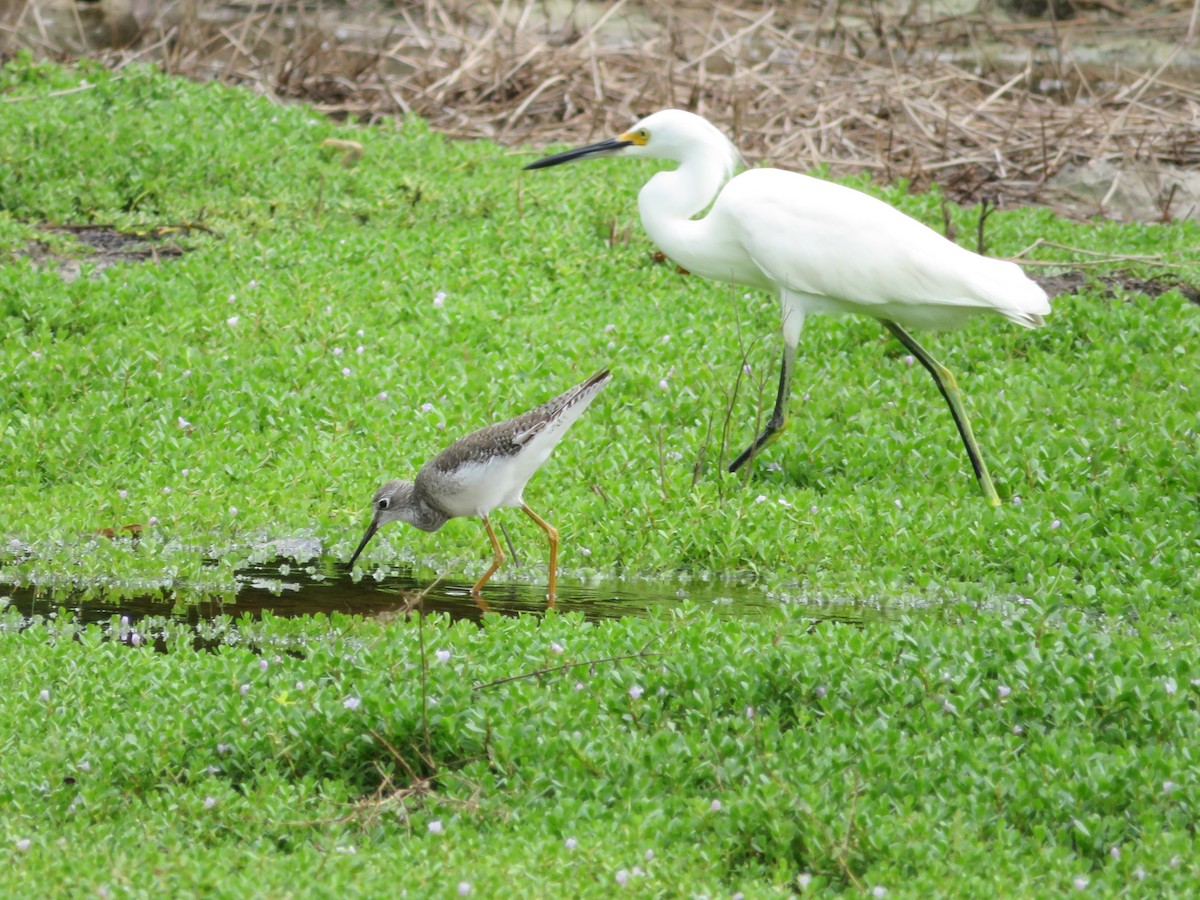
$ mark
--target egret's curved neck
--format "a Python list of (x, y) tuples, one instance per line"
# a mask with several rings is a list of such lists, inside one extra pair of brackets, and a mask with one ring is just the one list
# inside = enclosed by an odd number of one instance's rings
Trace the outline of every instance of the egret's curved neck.
[(716, 158), (697, 157), (682, 162), (676, 169), (657, 173), (640, 191), (638, 197), (639, 212), (644, 226), (651, 239), (669, 256), (675, 258), (674, 248), (681, 241), (686, 241), (688, 234), (697, 223), (691, 219), (710, 205), (731, 175), (729, 166)]

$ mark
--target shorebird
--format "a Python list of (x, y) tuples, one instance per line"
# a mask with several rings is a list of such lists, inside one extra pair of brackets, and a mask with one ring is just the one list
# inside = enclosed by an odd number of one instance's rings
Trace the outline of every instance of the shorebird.
[(984, 494), (996, 506), (1000, 501), (977, 445), (953, 375), (911, 336), (906, 328), (953, 328), (976, 314), (994, 314), (1029, 328), (1040, 326), (1050, 310), (1047, 294), (1013, 262), (983, 257), (961, 247), (889, 205), (858, 190), (774, 168), (751, 169), (733, 177), (741, 157), (732, 143), (706, 119), (685, 111), (669, 109), (651, 114), (617, 137), (546, 157), (524, 167), (533, 170), (593, 157), (617, 155), (671, 160), (679, 166), (656, 174), (639, 191), (638, 206), (643, 225), (654, 243), (681, 268), (703, 277), (776, 292), (781, 302), (784, 350), (774, 411), (761, 434), (729, 465), (734, 472), (772, 441), (785, 426), (800, 333), (809, 313), (864, 314), (878, 319), (922, 363), (947, 401)]
[(550, 548), (548, 595), (551, 600), (555, 598), (558, 548), (558, 531), (538, 515), (523, 501), (523, 490), (534, 473), (545, 463), (571, 424), (575, 422), (612, 377), (607, 369), (525, 414), (479, 429), (450, 445), (422, 467), (413, 481), (391, 480), (381, 486), (372, 500), (372, 520), (348, 564), (351, 568), (378, 528), (397, 519), (429, 533), (439, 530), (451, 517), (480, 516), (493, 549), (493, 563), (472, 587), (472, 595), (478, 597), (484, 585), (501, 566), (505, 558), (488, 516), (497, 507), (518, 507), (546, 533)]

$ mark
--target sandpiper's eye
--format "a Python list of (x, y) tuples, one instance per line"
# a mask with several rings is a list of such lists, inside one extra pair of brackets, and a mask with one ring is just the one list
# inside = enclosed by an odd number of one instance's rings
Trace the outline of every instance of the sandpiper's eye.
[(377, 502), (377, 508), (380, 510), (384, 510), (388, 508), (390, 501), (388, 497), (382, 497)]

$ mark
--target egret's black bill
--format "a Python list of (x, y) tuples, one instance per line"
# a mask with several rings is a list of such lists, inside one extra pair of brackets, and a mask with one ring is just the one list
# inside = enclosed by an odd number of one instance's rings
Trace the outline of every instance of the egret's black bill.
[(373, 520), (369, 526), (365, 534), (350, 560), (348, 564), (348, 568), (352, 569), (355, 562), (370, 540), (379, 528), (378, 522)]
[(566, 151), (542, 158), (524, 167), (525, 170), (539, 169), (576, 161), (584, 158), (606, 156), (611, 155), (632, 144), (632, 142), (614, 138)]

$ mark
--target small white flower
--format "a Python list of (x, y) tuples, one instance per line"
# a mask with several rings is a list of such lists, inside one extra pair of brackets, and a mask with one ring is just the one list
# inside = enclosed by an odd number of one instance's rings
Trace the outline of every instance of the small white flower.
[(577, 842), (575, 838), (571, 837), (566, 839), (564, 843), (566, 849), (570, 850), (574, 850), (578, 846)]
[(128, 495), (128, 491), (123, 489), (118, 491), (118, 497), (121, 499), (127, 499)]
[(246, 286), (250, 289), (257, 288), (259, 283), (255, 279), (251, 279)]
[(185, 430), (192, 427), (191, 423), (180, 415), (177, 419), (177, 427), (182, 430)]
[(745, 375), (749, 375), (752, 374), (752, 368), (750, 364), (747, 363), (743, 365), (742, 370)]
[(216, 751), (218, 755), (222, 756), (226, 755), (232, 751), (232, 745), (225, 743), (218, 743), (216, 747)]
[(913, 355), (906, 355), (904, 358), (904, 362), (907, 367), (912, 367), (915, 361)]
[(1073, 879), (1073, 885), (1076, 890), (1081, 891), (1085, 890), (1089, 884), (1089, 879), (1084, 876), (1078, 876)]
[(1140, 866), (1134, 870), (1132, 874), (1135, 880), (1140, 881), (1144, 881), (1147, 875), (1145, 870)]
[(956, 714), (957, 710), (949, 698), (943, 699), (942, 707), (943, 711), (949, 714)]
[(171, 494), (171, 488), (168, 486), (164, 486), (162, 489), (162, 494), (167, 495)]
[(624, 869), (616, 871), (615, 879), (619, 886), (625, 887), (628, 884), (630, 873)]
[(430, 412), (434, 410), (434, 406), (431, 402), (427, 402), (421, 405), (421, 410), (424, 412)]
[(341, 356), (344, 352), (342, 348), (338, 347), (334, 348), (332, 352), (334, 356)]
[(761, 494), (755, 497), (754, 503), (760, 503), (766, 501), (767, 499), (766, 495)]
[(471, 884), (466, 881), (460, 881), (457, 886), (457, 892), (460, 897), (467, 897), (471, 892)]
[(234, 327), (238, 325), (239, 321), (239, 316), (233, 315), (226, 320), (226, 322), (229, 326)]
[(148, 520), (148, 525), (152, 526), (157, 525), (159, 521), (157, 516), (151, 516)]
[(358, 329), (356, 333), (356, 336), (360, 337), (364, 337), (365, 333), (364, 329)]
[(341, 370), (341, 374), (345, 377), (351, 376), (352, 371), (349, 367), (345, 367)]
[[(325, 313), (328, 314), (332, 314), (333, 310), (333, 309), (332, 305), (326, 305), (325, 309)], [(340, 243), (344, 243), (344, 239), (343, 241)]]
[(894, 504), (897, 509), (902, 509), (903, 507), (902, 501), (898, 498), (894, 499)]
[(753, 719), (755, 716), (755, 708), (752, 706), (747, 706), (744, 711), (744, 714), (747, 719)]
[(259, 660), (259, 664), (258, 664), (260, 671), (265, 672), (269, 669), (269, 661), (264, 658)]
[(42, 359), (42, 354), (39, 350), (34, 350), (30, 352), (32, 356), (35, 361)]
[(240, 687), (240, 695), (245, 696), (250, 692), (250, 685), (247, 683), (243, 683)]
[(1164, 794), (1169, 796), (1177, 790), (1178, 786), (1175, 782), (1168, 780), (1163, 782), (1162, 787)]
[(432, 834), (439, 835), (444, 832), (444, 827), (442, 821), (439, 819), (435, 819), (428, 823), (428, 831)]
[(887, 895), (887, 889), (882, 886), (876, 886), (872, 888), (872, 895), (876, 900), (880, 900)]
[(1177, 691), (1177, 681), (1173, 678), (1168, 678), (1164, 680), (1163, 685), (1164, 689), (1168, 695), (1174, 695)]
[(1050, 528), (1053, 530), (1057, 529), (1062, 525), (1061, 520), (1055, 518), (1050, 524)]
[(443, 308), (448, 295), (443, 291), (438, 291), (433, 298), (433, 306), (436, 308)]
[(360, 345), (356, 347), (356, 351), (355, 352), (360, 355), (364, 353), (365, 351), (365, 347), (361, 345)]
[(637, 700), (642, 696), (644, 689), (640, 686), (635, 684), (630, 687), (628, 691), (629, 695), (633, 700)]
[(31, 839), (20, 839), (16, 841), (16, 846), (17, 850), (23, 853), (28, 852), (31, 846)]
[(579, 691), (584, 690), (585, 686), (583, 682), (576, 682), (574, 686), (574, 690)]
[(591, 549), (584, 547), (579, 547), (578, 550), (579, 554), (585, 557), (589, 557), (591, 554)]
[(141, 646), (143, 642), (142, 636), (139, 633), (135, 632), (130, 635), (130, 643), (132, 647), (137, 648)]
[(236, 301), (236, 295), (234, 294), (230, 294), (227, 298), (227, 303), (232, 303)]
[(671, 339), (671, 335), (664, 335), (662, 338), (662, 343), (665, 344), (669, 343)]
[(238, 514), (238, 508), (235, 506), (231, 506), (229, 509), (229, 515), (232, 517), (236, 517)]
[(295, 690), (300, 691), (305, 690), (305, 682), (301, 681), (297, 681), (295, 684)]
[(82, 760), (78, 765), (79, 770), (85, 772), (91, 772), (91, 766), (90, 761), (86, 760)]
[(796, 883), (800, 890), (805, 891), (810, 886), (812, 879), (811, 873), (802, 873), (796, 877)]
[(786, 508), (790, 508), (794, 505), (784, 498), (778, 498), (778, 504)]
[(823, 685), (818, 685), (815, 689), (814, 693), (817, 699), (824, 699), (827, 694), (827, 688)]
[(553, 641), (550, 646), (551, 652), (555, 654), (562, 654), (564, 651), (564, 646), (556, 641)]
[(386, 401), (388, 398), (388, 392), (385, 390), (380, 392), (377, 396), (380, 401)]
[(205, 809), (211, 809), (215, 806), (217, 801), (214, 797), (210, 796), (206, 796), (203, 805)]
[(1022, 506), (1022, 501), (1020, 496), (1014, 496), (1011, 501), (1013, 506)]
[(1016, 736), (1020, 736), (1024, 734), (1024, 729), (1019, 723), (1014, 725), (1012, 729), (1012, 733)]
[(722, 805), (720, 799), (713, 799), (710, 804), (710, 811), (714, 813), (722, 811)]
[(1011, 687), (1002, 684), (997, 686), (997, 695), (1002, 700), (1008, 698), (1011, 694)]
[(662, 379), (658, 382), (658, 386), (660, 390), (666, 390), (669, 388), (669, 384), (666, 379)]
[(447, 663), (451, 658), (452, 654), (449, 649), (440, 649), (435, 652), (436, 659), (440, 663)]
[(351, 710), (358, 710), (361, 704), (361, 698), (351, 696), (345, 699), (342, 704), (344, 708)]
[(616, 325), (611, 323), (605, 325), (603, 329), (604, 333), (611, 333), (616, 330)]
[(189, 474), (191, 469), (185, 468), (181, 470), (181, 476), (186, 478)]
[(49, 689), (44, 689), (39, 692), (38, 698), (41, 702), (46, 703), (50, 702), (51, 696)]
[(1121, 855), (1119, 846), (1114, 845), (1114, 846), (1110, 848), (1109, 855), (1114, 860), (1119, 860)]
[(647, 849), (644, 854), (644, 859), (648, 862), (653, 861), (655, 854), (653, 849)]

